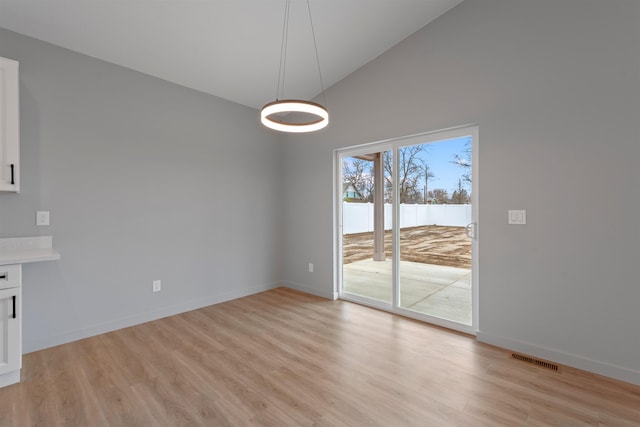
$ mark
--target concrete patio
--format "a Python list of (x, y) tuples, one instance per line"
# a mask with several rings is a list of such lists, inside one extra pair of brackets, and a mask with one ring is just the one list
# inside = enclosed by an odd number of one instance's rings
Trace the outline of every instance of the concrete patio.
[[(404, 261), (400, 262), (400, 283), (401, 307), (421, 313), (464, 324), (471, 325), (472, 317), (471, 270), (468, 269)], [(343, 288), (345, 292), (385, 302), (392, 304), (392, 265), (390, 260), (382, 261), (364, 260), (343, 265)]]

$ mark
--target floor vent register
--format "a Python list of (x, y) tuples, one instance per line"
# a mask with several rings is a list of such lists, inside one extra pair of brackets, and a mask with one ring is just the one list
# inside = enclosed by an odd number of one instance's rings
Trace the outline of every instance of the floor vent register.
[(538, 366), (557, 372), (559, 371), (559, 365), (551, 362), (546, 361), (529, 356), (516, 353), (512, 353), (510, 358), (521, 361)]

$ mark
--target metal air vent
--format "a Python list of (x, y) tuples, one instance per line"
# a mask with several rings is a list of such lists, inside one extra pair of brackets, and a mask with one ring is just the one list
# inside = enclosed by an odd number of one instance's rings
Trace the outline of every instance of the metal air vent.
[(516, 353), (512, 353), (510, 358), (532, 364), (554, 371), (559, 372), (559, 366), (558, 364), (546, 361), (529, 356)]

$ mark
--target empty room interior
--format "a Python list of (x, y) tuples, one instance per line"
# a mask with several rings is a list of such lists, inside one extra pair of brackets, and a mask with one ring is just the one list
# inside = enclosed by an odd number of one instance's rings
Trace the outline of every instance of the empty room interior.
[(640, 131), (640, 2), (629, 0), (316, 0), (160, 1), (0, 0), (0, 387), (0, 426), (342, 425), (347, 426), (640, 426), (640, 282), (635, 265), (640, 262)]

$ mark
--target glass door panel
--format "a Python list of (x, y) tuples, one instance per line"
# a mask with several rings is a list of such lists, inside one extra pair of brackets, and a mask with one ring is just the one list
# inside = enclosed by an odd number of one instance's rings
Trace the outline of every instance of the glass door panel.
[(342, 178), (342, 292), (357, 297), (373, 300), (379, 303), (391, 305), (393, 293), (391, 239), (392, 217), (391, 201), (392, 183), (392, 150), (386, 150), (341, 157)]
[(467, 234), (467, 225), (472, 223), (471, 188), (472, 178), (471, 168), (472, 136), (464, 136), (455, 138), (414, 145), (398, 147), (399, 249), (399, 307), (422, 314), (466, 325), (472, 325), (472, 240)]

